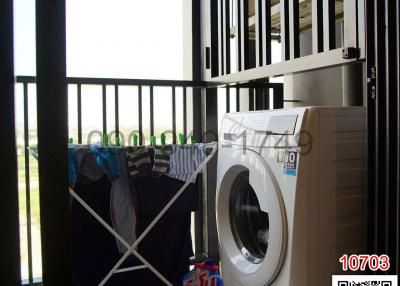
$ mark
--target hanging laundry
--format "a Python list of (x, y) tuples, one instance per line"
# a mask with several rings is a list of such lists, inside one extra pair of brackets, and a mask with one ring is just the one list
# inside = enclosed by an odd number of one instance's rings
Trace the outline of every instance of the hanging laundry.
[(76, 180), (78, 172), (78, 168), (76, 160), (76, 152), (75, 148), (68, 148), (68, 172), (69, 186), (73, 186)]
[[(136, 234), (135, 230), (136, 226), (136, 219), (137, 199), (135, 192), (129, 178), (127, 157), (124, 151), (121, 149), (116, 156), (119, 165), (120, 175), (112, 184), (111, 197), (111, 211), (114, 230), (127, 242), (131, 245), (136, 239)], [(128, 249), (116, 238), (118, 249), (120, 253), (125, 253)]]
[[(92, 147), (75, 145), (76, 146), (69, 146), (68, 152), (69, 156), (69, 162), (70, 178), (76, 178), (74, 183), (70, 182), (71, 187), (79, 179), (80, 184), (86, 186), (98, 181), (103, 176), (107, 175), (111, 185), (109, 200), (108, 205), (109, 209), (109, 213), (112, 219), (112, 226), (125, 241), (132, 244), (136, 239), (135, 226), (136, 228), (136, 219), (137, 199), (128, 177), (127, 164), (125, 153), (122, 148), (111, 147), (102, 149), (97, 146)], [(114, 239), (120, 253), (125, 252), (126, 248), (122, 245), (118, 239)]]
[(148, 151), (147, 147), (144, 146), (140, 147), (126, 147), (126, 154), (128, 170), (130, 177), (133, 178), (143, 175), (144, 175), (148, 172), (147, 171), (151, 169), (151, 160)]
[[(189, 271), (190, 263), (190, 257), (193, 256), (192, 243), (190, 230), (191, 222), (191, 212), (185, 212), (183, 213), (168, 213), (163, 216), (138, 246), (138, 252), (144, 257), (169, 281), (175, 286), (181, 286), (184, 274)], [(161, 280), (148, 269), (144, 269), (139, 271), (136, 271), (132, 285), (166, 286)], [(140, 216), (140, 221), (138, 222), (137, 231), (139, 236), (153, 220), (157, 214)]]
[[(119, 256), (116, 245), (114, 236), (105, 228), (77, 201), (73, 200), (71, 206), (71, 228), (72, 240), (71, 251), (73, 282), (74, 286), (93, 286), (98, 285), (103, 278), (118, 260)], [(83, 175), (79, 174), (73, 190), (105, 221), (111, 225), (110, 204), (111, 184), (108, 177), (104, 173), (98, 180), (94, 181)], [(101, 168), (97, 166), (97, 172), (102, 172)]]
[(164, 146), (154, 146), (154, 156), (153, 171), (153, 175), (157, 177), (160, 176), (164, 175), (169, 170), (170, 164), (170, 158), (172, 151), (173, 146), (171, 145), (168, 145)]
[[(72, 144), (68, 146), (68, 161), (69, 181), (69, 185), (73, 186), (75, 182), (77, 177), (80, 173), (84, 174), (90, 178), (94, 180), (100, 176), (104, 173), (109, 177), (110, 181), (114, 181), (118, 178), (120, 174), (120, 170), (118, 165), (116, 148), (105, 148), (97, 145), (93, 146), (85, 145), (72, 145)], [(85, 156), (88, 155), (90, 154), (90, 159), (89, 163), (83, 164), (83, 161), (89, 159)], [(102, 169), (101, 171), (93, 166), (95, 164)], [(92, 172), (96, 169), (96, 173)]]
[(105, 175), (104, 170), (97, 164), (96, 159), (93, 154), (90, 150), (88, 146), (70, 146), (68, 149), (69, 156), (68, 161), (69, 166), (74, 165), (68, 168), (75, 171), (75, 173), (69, 175), (69, 178), (75, 178), (75, 180), (70, 182), (70, 186), (74, 187), (74, 184), (77, 180), (79, 174), (83, 175), (83, 177), (79, 179), (86, 178), (90, 182), (97, 181), (101, 177)]
[[(187, 188), (158, 222), (138, 246), (138, 252), (142, 255), (163, 275), (174, 285), (181, 286), (181, 280), (184, 274), (189, 271), (190, 259), (193, 254), (192, 243), (190, 231), (191, 227), (191, 212), (199, 210), (199, 188), (198, 184), (190, 184)], [(158, 214), (184, 184), (183, 181), (163, 175), (159, 177), (155, 177), (150, 173), (132, 180), (138, 196), (138, 204), (139, 208), (136, 232), (138, 237), (144, 231)], [(164, 286), (163, 282), (150, 271), (147, 268), (134, 273), (134, 283), (131, 285), (141, 285)]]
[(186, 181), (191, 175), (198, 167), (203, 161), (206, 157), (206, 144), (193, 144), (191, 145), (173, 145), (173, 148), (169, 163), (170, 163), (170, 168), (166, 175), (170, 177), (175, 178), (182, 181)]
[[(167, 176), (154, 177), (150, 172), (147, 175), (136, 178), (132, 180), (138, 199), (138, 211), (139, 215), (151, 214), (158, 213), (171, 199), (182, 186), (183, 186), (184, 182)], [(187, 188), (171, 207), (168, 212), (178, 213), (195, 211), (199, 210), (199, 185), (195, 183), (191, 183)]]
[(90, 149), (93, 153), (96, 159), (97, 164), (104, 169), (109, 177), (111, 182), (115, 180), (119, 177), (120, 173), (120, 172), (117, 160), (116, 155), (119, 149), (117, 148), (104, 147), (96, 145), (92, 145)]

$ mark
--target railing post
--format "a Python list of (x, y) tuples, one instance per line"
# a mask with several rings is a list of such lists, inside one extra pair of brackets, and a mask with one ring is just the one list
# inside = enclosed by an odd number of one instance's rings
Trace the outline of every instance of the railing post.
[(239, 64), (241, 68), (240, 70), (247, 70), (249, 67), (249, 35), (248, 14), (248, 0), (239, 0), (240, 4), (240, 25), (238, 28), (238, 32), (239, 30), (241, 35), (240, 40), (240, 49), (241, 57), (240, 55), (241, 61), (237, 63)]
[(290, 59), (290, 32), (289, 11), (289, 1), (291, 0), (282, 0), (280, 3), (280, 13), (281, 37), (282, 57), (282, 61), (285, 61)]
[(172, 130), (173, 140), (173, 144), (176, 144), (176, 109), (176, 88), (174, 85), (172, 88)]
[(290, 0), (289, 7), (290, 38), (290, 57), (291, 59), (298, 58), (300, 55), (300, 32), (299, 11), (299, 0)]
[(82, 105), (81, 88), (81, 84), (77, 84), (77, 116), (78, 134), (78, 144), (82, 144)]
[[(143, 120), (142, 116), (143, 112), (142, 101), (142, 87), (140, 84), (138, 87), (138, 118), (139, 140), (139, 144), (142, 145), (144, 144), (143, 135), (144, 137), (143, 130)], [(130, 143), (129, 141), (128, 143)]]
[(316, 54), (322, 52), (323, 52), (324, 46), (324, 40), (323, 33), (324, 35), (323, 16), (323, 0), (312, 0), (312, 37), (313, 53)]
[(153, 86), (150, 86), (150, 136), (153, 136), (154, 134), (154, 101)]
[(28, 262), (28, 279), (31, 284), (33, 282), (32, 259), (32, 239), (31, 216), (31, 208), (30, 204), (31, 200), (30, 183), (30, 165), (29, 156), (30, 158), (29, 149), (29, 117), (28, 108), (29, 104), (28, 89), (28, 83), (23, 83), (23, 99), (24, 121), (24, 148), (25, 170), (25, 184), (26, 206), (27, 234), (27, 240)]
[(107, 101), (106, 86), (104, 83), (102, 86), (102, 119), (103, 137), (106, 133), (107, 135)]
[(258, 5), (260, 10), (261, 10), (261, 23), (260, 29), (262, 45), (261, 51), (262, 53), (260, 65), (267, 65), (271, 64), (271, 28), (271, 0), (255, 0), (262, 4), (260, 8), (260, 4)]
[(116, 137), (120, 137), (119, 124), (119, 90), (118, 85), (115, 85), (115, 104), (115, 131)]

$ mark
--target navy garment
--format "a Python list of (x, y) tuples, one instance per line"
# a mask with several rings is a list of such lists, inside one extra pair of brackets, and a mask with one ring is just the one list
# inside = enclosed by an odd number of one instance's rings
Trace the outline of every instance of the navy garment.
[[(137, 195), (138, 201), (139, 215), (150, 215), (155, 213), (159, 213), (170, 200), (179, 190), (184, 185), (183, 181), (173, 178), (167, 176), (155, 177), (149, 172), (147, 175), (133, 179), (133, 181)], [(199, 211), (199, 188), (197, 183), (191, 183), (174, 203), (168, 211), (168, 213), (178, 213), (195, 211)]]
[[(199, 185), (191, 183), (184, 191), (178, 199), (157, 223), (138, 246), (138, 252), (147, 260), (165, 277), (174, 285), (179, 286), (182, 284), (182, 279), (185, 273), (189, 272), (190, 258), (193, 254), (191, 234), (191, 211), (195, 211), (199, 209)], [(150, 174), (133, 180), (138, 199), (139, 213), (137, 219), (137, 224), (136, 228), (137, 238), (142, 233), (169, 201), (184, 184), (184, 182), (167, 176), (155, 177)], [(166, 285), (160, 279), (147, 269), (136, 271), (135, 278), (132, 282), (132, 285), (139, 286), (162, 286)]]
[[(85, 286), (98, 285), (105, 276), (112, 268), (118, 260), (119, 255), (117, 249), (114, 236), (102, 225), (77, 201), (73, 199), (71, 207), (72, 233), (72, 244), (71, 248), (72, 254), (72, 260), (73, 280), (75, 286)], [(74, 190), (99, 216), (111, 226), (110, 201), (110, 195), (111, 185), (107, 176), (105, 175), (98, 180), (93, 182), (81, 175), (78, 175)]]
[[(193, 256), (192, 243), (190, 231), (191, 219), (191, 212), (184, 212), (186, 213), (165, 214), (139, 245), (138, 252), (144, 257), (166, 278), (174, 285), (179, 286), (182, 284), (182, 277), (189, 271), (190, 261), (190, 257)], [(149, 270), (146, 269), (141, 271), (142, 282), (137, 284), (135, 279), (134, 285), (138, 285), (164, 286), (165, 284)], [(156, 214), (141, 216), (140, 221), (137, 227), (137, 233), (140, 235), (156, 216)]]
[[(169, 281), (175, 286), (182, 286), (182, 278), (189, 270), (190, 262), (190, 258), (193, 254), (191, 237), (190, 232), (191, 216), (189, 212), (188, 213), (170, 214), (165, 214), (139, 245), (137, 251), (152, 265)], [(147, 268), (134, 271), (114, 274), (107, 285), (120, 286), (165, 286), (165, 284), (154, 274)], [(152, 215), (142, 216), (136, 227), (139, 236), (150, 223), (155, 218), (156, 214)], [(131, 257), (121, 268), (128, 267), (135, 265), (141, 265), (143, 264), (135, 258)]]

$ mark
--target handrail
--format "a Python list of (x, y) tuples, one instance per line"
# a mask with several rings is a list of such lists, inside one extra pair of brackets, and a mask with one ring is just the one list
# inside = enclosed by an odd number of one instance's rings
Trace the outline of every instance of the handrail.
[[(283, 85), (280, 83), (269, 83), (262, 79), (258, 81), (240, 82), (242, 83), (237, 82), (230, 84), (225, 83), (227, 82), (209, 81), (202, 81), (180, 80), (170, 80), (148, 79), (139, 79), (117, 78), (106, 78), (84, 77), (67, 77), (67, 84), (74, 84), (97, 85), (119, 85), (142, 86), (175, 87), (207, 88), (230, 87), (250, 88), (267, 87), (272, 88), (277, 87)], [(36, 76), (16, 76), (16, 83), (36, 83)]]

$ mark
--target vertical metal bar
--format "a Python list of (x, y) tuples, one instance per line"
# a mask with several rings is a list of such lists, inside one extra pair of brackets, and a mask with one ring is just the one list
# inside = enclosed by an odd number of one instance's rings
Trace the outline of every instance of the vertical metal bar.
[(176, 89), (174, 85), (172, 88), (172, 122), (173, 140), (173, 144), (176, 144)]
[(185, 136), (185, 139), (187, 136), (187, 92), (186, 87), (183, 87), (183, 132)]
[[(216, 186), (216, 171), (217, 163), (216, 156), (208, 162), (205, 180), (203, 180), (205, 188), (206, 199), (203, 206), (204, 210), (203, 213), (203, 217), (205, 225), (205, 233), (207, 242), (205, 246), (208, 256), (214, 258), (218, 258), (218, 238), (216, 226), (215, 205), (216, 194), (215, 190)], [(205, 119), (205, 123), (203, 131), (205, 131), (204, 142), (209, 142), (216, 141), (218, 137), (218, 97), (217, 88), (210, 88), (203, 90), (207, 93), (202, 98), (202, 105)]]
[(231, 70), (230, 69), (231, 64), (230, 61), (231, 54), (230, 56), (230, 0), (223, 0), (224, 22), (223, 30), (224, 32), (224, 53), (225, 59), (224, 57), (225, 69), (225, 74), (230, 74)]
[(240, 110), (240, 89), (238, 86), (236, 89), (236, 112), (239, 112)]
[(38, 151), (40, 155), (39, 162), (39, 173), (42, 251), (43, 285), (54, 285), (63, 286), (72, 284), (70, 253), (71, 249), (70, 214), (68, 183), (68, 156), (67, 152), (68, 134), (68, 106), (66, 72), (66, 43), (65, 0), (36, 0), (36, 47), (37, 103)]
[(18, 192), (16, 146), (15, 126), (14, 75), (14, 61), (13, 4), (12, 0), (0, 1), (0, 41), (1, 45), (0, 56), (0, 126), (0, 134), (4, 135), (0, 141), (0, 179), (1, 183), (0, 200), (0, 216), (1, 220), (0, 251), (1, 255), (0, 264), (0, 280), (3, 285), (15, 286), (20, 285), (20, 241), (19, 237)]
[(82, 144), (82, 107), (81, 88), (81, 84), (77, 84), (77, 115), (78, 133), (78, 144)]
[(242, 40), (242, 36), (241, 23), (242, 20), (241, 15), (242, 17), (241, 10), (241, 0), (235, 0), (236, 10), (236, 30), (235, 28), (236, 36), (236, 56), (237, 70), (240, 71), (242, 70), (241, 61), (242, 63), (242, 50), (241, 52), (242, 47), (241, 44)]
[(289, 7), (289, 12), (290, 34), (290, 57), (291, 59), (298, 58), (300, 55), (300, 33), (299, 12), (299, 0), (290, 0)]
[[(397, 44), (396, 42), (397, 50), (397, 108), (397, 154), (400, 155), (400, 83), (400, 25), (400, 0), (396, 0), (396, 6), (397, 4), (396, 10)], [(396, 239), (397, 245), (396, 259), (397, 263), (395, 271), (398, 274), (400, 270), (400, 211), (400, 159), (398, 155), (397, 160), (397, 184), (396, 188), (397, 194), (397, 214), (396, 216), (398, 219), (396, 227), (397, 237)]]
[[(202, 59), (202, 52), (204, 48), (201, 43), (205, 43), (204, 37), (204, 33), (201, 33), (201, 1), (196, 0), (192, 0), (192, 76), (192, 80), (197, 81), (202, 79), (202, 67), (201, 63)], [(203, 224), (204, 223), (203, 216), (203, 209), (204, 211), (203, 203), (206, 199), (206, 192), (205, 187), (203, 184), (204, 180), (199, 180), (198, 184), (199, 192), (202, 196), (200, 202), (200, 211), (195, 212), (195, 249), (196, 253), (204, 253), (205, 251), (204, 247), (207, 243), (207, 241), (204, 237)], [(198, 141), (199, 142), (203, 142), (202, 133), (202, 112), (204, 111), (202, 103), (203, 90), (196, 89), (192, 89), (193, 103), (192, 110), (190, 110), (190, 116), (192, 116), (193, 124), (193, 134)], [(187, 97), (186, 88), (184, 88), (184, 132), (187, 137), (187, 117), (186, 119), (187, 109), (186, 99)], [(216, 60), (212, 59), (212, 66)]]
[(23, 84), (23, 96), (24, 118), (24, 147), (25, 169), (25, 184), (26, 206), (27, 232), (27, 239), (28, 261), (28, 272), (29, 282), (31, 283), (33, 282), (32, 259), (32, 239), (31, 216), (31, 212), (30, 201), (31, 203), (30, 194), (30, 168), (29, 155), (30, 157), (29, 150), (29, 118), (28, 107), (29, 103), (28, 92), (28, 85), (25, 81)]
[(254, 100), (255, 90), (254, 88), (250, 88), (249, 91), (249, 111), (253, 111), (254, 109)]
[(116, 85), (114, 86), (115, 90), (115, 95), (114, 93), (115, 99), (115, 127), (116, 137), (120, 137), (119, 124), (119, 90), (118, 85)]
[(230, 111), (230, 89), (228, 85), (226, 88), (226, 113), (229, 113)]
[(241, 70), (245, 70), (249, 68), (249, 40), (248, 11), (248, 0), (240, 0), (240, 2), (241, 8), (240, 6), (241, 22), (240, 28), (241, 34), (241, 43), (240, 41), (241, 49), (240, 47), (241, 55), (241, 60), (240, 64), (241, 66)]
[(154, 134), (154, 99), (153, 90), (153, 86), (150, 86), (150, 136), (153, 136)]
[(271, 0), (263, 0), (265, 1), (261, 1), (262, 17), (262, 31), (261, 31), (263, 35), (262, 38), (262, 51), (263, 55), (262, 59), (263, 61), (263, 65), (267, 65), (271, 64), (272, 52), (271, 43), (272, 39), (271, 35), (272, 31), (271, 26)]
[[(273, 109), (277, 109), (285, 107), (284, 106), (284, 98), (283, 91), (284, 93), (283, 84), (280, 86), (275, 86), (273, 89)], [(268, 93), (269, 95), (269, 91), (267, 88)]]
[(143, 130), (143, 120), (142, 113), (143, 115), (142, 97), (142, 87), (140, 84), (138, 87), (138, 115), (139, 141), (139, 145), (143, 145), (144, 144), (144, 140), (143, 135), (144, 137)]
[(387, 248), (388, 246), (385, 237), (388, 232), (388, 223), (387, 202), (388, 198), (387, 189), (387, 184), (385, 175), (388, 170), (386, 170), (386, 156), (385, 152), (386, 140), (386, 126), (385, 122), (386, 104), (386, 83), (385, 79), (386, 75), (386, 68), (385, 23), (385, 5), (384, 1), (376, 0), (376, 32), (375, 36), (376, 62), (376, 80), (377, 84), (376, 89), (376, 113), (377, 127), (376, 142), (375, 141), (376, 146), (375, 155), (377, 164), (379, 161), (379, 167), (376, 172), (377, 178), (375, 187), (378, 195), (378, 230), (377, 253), (387, 253)]
[(368, 253), (377, 253), (377, 234), (378, 214), (376, 186), (376, 167), (377, 169), (375, 150), (376, 146), (375, 142), (377, 125), (376, 124), (376, 116), (375, 112), (376, 106), (376, 76), (375, 53), (375, 1), (366, 1), (366, 59), (368, 80), (367, 83), (367, 98), (368, 144), (368, 149), (367, 164), (368, 168), (367, 183), (367, 198), (368, 196), (367, 213)]
[(397, 198), (398, 194), (396, 189), (397, 185), (397, 175), (399, 171), (397, 168), (397, 160), (392, 158), (399, 158), (400, 154), (397, 151), (397, 120), (399, 111), (397, 108), (397, 98), (393, 95), (397, 94), (397, 86), (399, 85), (397, 71), (397, 35), (396, 2), (392, 0), (386, 0), (386, 24), (386, 79), (386, 141), (386, 175), (385, 180), (387, 184), (387, 216), (388, 232), (386, 237), (387, 253), (391, 259), (391, 267), (388, 272), (391, 274), (396, 274), (395, 270), (398, 266), (398, 262), (396, 259), (397, 247), (397, 227), (399, 218), (397, 215)]
[(323, 0), (312, 0), (312, 38), (313, 52), (314, 54), (319, 53), (324, 51), (324, 33), (323, 12)]
[(106, 92), (106, 86), (104, 83), (102, 86), (102, 113), (103, 131), (103, 135), (106, 134), (107, 134), (107, 109)]
[(264, 89), (259, 87), (255, 89), (255, 110), (263, 110), (264, 108)]
[(225, 40), (224, 33), (224, 6), (223, 4), (224, 0), (218, 0), (218, 24), (219, 42), (218, 46), (219, 50), (219, 74), (224, 76), (225, 72), (225, 55), (224, 51), (225, 43), (224, 45)]
[(291, 0), (283, 0), (280, 2), (281, 28), (281, 39), (282, 57), (282, 61), (285, 61), (290, 59), (290, 37), (289, 35), (290, 31), (289, 26), (290, 28), (289, 17), (289, 1)]
[(328, 51), (334, 49), (335, 49), (336, 45), (335, 24), (335, 0), (323, 0), (323, 22), (324, 30), (323, 34), (324, 36), (324, 51)]
[(254, 0), (255, 2), (255, 35), (256, 57), (256, 67), (262, 66), (263, 64), (263, 58), (265, 54), (265, 53), (263, 42), (265, 45), (265, 40), (266, 34), (262, 31), (265, 26), (265, 13), (263, 13), (263, 5), (261, 0)]
[[(201, 38), (206, 35), (202, 34), (201, 23), (201, 1), (196, 0), (192, 0), (192, 81), (202, 81), (202, 72), (203, 72), (201, 63), (202, 59), (202, 53), (203, 49), (201, 49), (202, 45), (205, 41)], [(198, 142), (202, 142), (203, 138), (202, 129), (202, 109), (198, 107), (201, 106), (201, 102), (202, 94), (204, 90), (199, 88), (192, 88), (192, 109), (190, 113), (193, 119), (193, 134)], [(218, 57), (211, 57), (211, 67), (216, 66), (218, 71)], [(215, 1), (210, 1), (211, 10), (216, 11), (215, 6)], [(216, 18), (219, 18), (217, 14)]]
[(263, 95), (264, 97), (263, 102), (264, 106), (263, 104), (263, 110), (269, 110), (270, 108), (270, 92), (269, 88), (264, 88), (263, 91)]
[(212, 60), (211, 69), (211, 77), (215, 77), (219, 75), (219, 27), (220, 25), (218, 9), (218, 2), (220, 1), (210, 1), (210, 24), (211, 30), (210, 28), (211, 38), (211, 62)]

